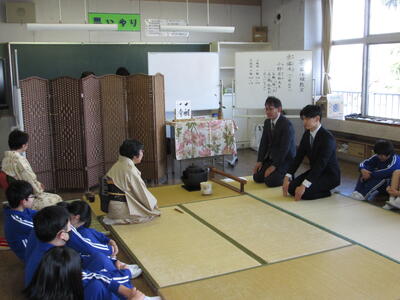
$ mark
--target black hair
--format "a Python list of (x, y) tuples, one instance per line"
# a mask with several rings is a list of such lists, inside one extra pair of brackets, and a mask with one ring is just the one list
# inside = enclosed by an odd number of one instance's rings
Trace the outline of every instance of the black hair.
[(23, 145), (27, 144), (29, 139), (29, 135), (26, 132), (16, 129), (12, 131), (11, 131), (9, 135), (8, 142), (9, 148), (12, 150), (17, 150), (21, 149)]
[(320, 118), (320, 122), (322, 119), (322, 112), (320, 106), (316, 105), (306, 105), (300, 112), (300, 117), (301, 119), (306, 118), (313, 118), (317, 116), (321, 117)]
[(91, 75), (95, 75), (95, 73), (91, 71), (85, 71), (81, 73), (81, 75), (80, 79), (82, 79), (86, 77)]
[(266, 99), (265, 104), (265, 106), (272, 106), (276, 108), (282, 107), (282, 103), (281, 102), (278, 98), (271, 96), (270, 96)]
[(33, 219), (34, 229), (36, 235), (39, 240), (43, 242), (49, 242), (53, 240), (61, 230), (66, 228), (69, 220), (69, 214), (65, 207), (57, 206), (50, 206), (44, 208), (37, 212)]
[(63, 246), (51, 247), (43, 256), (30, 284), (22, 291), (28, 300), (51, 300), (55, 299), (60, 300), (84, 300), (84, 290), (82, 280), (81, 260), (79, 254), (73, 249)]
[(125, 76), (129, 76), (130, 74), (130, 72), (126, 69), (128, 68), (123, 67), (119, 67), (116, 71), (116, 75)]
[(73, 215), (80, 215), (80, 221), (85, 223), (82, 225), (89, 228), (91, 224), (91, 211), (90, 207), (87, 202), (86, 202), (82, 200), (79, 200), (68, 203), (66, 207), (69, 213)]
[(6, 191), (6, 197), (11, 208), (17, 208), (20, 204), (21, 200), (27, 199), (29, 196), (33, 194), (33, 189), (30, 183), (26, 181), (22, 180), (15, 180), (11, 182)]
[(123, 156), (127, 157), (131, 159), (135, 156), (139, 156), (140, 150), (143, 150), (144, 146), (142, 143), (134, 139), (128, 139), (123, 142), (124, 143), (120, 146), (119, 151), (120, 155)]
[(385, 140), (377, 140), (374, 146), (374, 152), (378, 155), (384, 155), (388, 156), (393, 154), (394, 152), (394, 147), (391, 141)]

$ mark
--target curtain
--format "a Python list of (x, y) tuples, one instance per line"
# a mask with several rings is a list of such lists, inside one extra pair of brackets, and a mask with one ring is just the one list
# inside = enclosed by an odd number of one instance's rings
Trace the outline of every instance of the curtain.
[(330, 80), (329, 72), (330, 68), (330, 62), (331, 40), (331, 28), (333, 0), (322, 0), (322, 5), (323, 27), (323, 40), (322, 44), (324, 73), (323, 78), (323, 95), (325, 96), (331, 93)]

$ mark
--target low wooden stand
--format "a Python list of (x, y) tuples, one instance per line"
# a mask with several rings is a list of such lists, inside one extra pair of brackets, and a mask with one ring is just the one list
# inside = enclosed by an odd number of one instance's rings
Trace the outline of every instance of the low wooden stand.
[[(209, 167), (210, 170), (209, 175), (210, 180), (215, 182), (230, 189), (242, 194), (244, 194), (244, 185), (247, 184), (247, 180), (243, 179), (240, 178), (224, 172), (215, 168), (216, 167)], [(231, 179), (240, 183), (240, 189), (225, 182), (215, 177), (215, 174), (217, 174)]]

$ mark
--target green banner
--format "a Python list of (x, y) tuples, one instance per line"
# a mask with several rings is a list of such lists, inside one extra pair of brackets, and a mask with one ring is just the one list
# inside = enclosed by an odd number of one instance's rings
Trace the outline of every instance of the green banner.
[(140, 14), (130, 14), (108, 13), (88, 13), (89, 24), (118, 24), (118, 31), (141, 31)]

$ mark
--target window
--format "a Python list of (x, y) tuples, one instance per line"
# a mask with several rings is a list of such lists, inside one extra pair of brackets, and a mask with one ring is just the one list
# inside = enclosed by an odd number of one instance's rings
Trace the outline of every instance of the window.
[(342, 95), (344, 102), (344, 111), (345, 115), (354, 113), (385, 118), (400, 119), (400, 0), (333, 0), (332, 25), (332, 46), (330, 60), (330, 69), (332, 93)]

